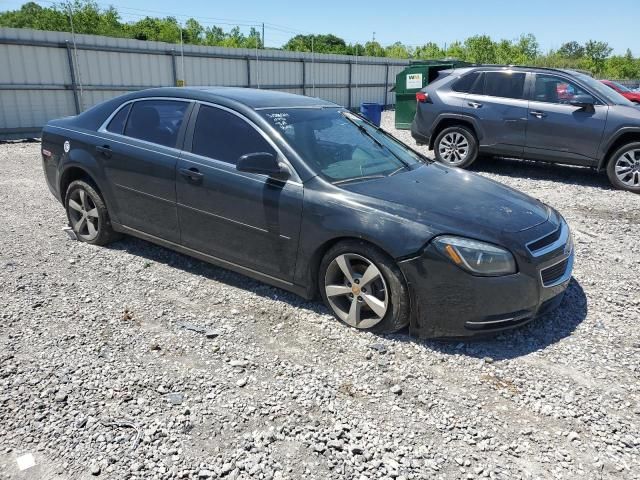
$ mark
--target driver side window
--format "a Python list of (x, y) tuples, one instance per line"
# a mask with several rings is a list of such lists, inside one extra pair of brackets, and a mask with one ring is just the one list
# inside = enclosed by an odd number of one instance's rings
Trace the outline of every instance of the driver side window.
[(235, 165), (240, 157), (248, 153), (267, 152), (276, 155), (275, 150), (255, 128), (237, 115), (222, 109), (201, 104), (194, 130), (191, 152), (196, 154)]
[(560, 104), (568, 104), (577, 95), (590, 95), (590, 94), (572, 82), (568, 81), (563, 78), (550, 75), (544, 75), (536, 74), (533, 95), (533, 100), (541, 102)]

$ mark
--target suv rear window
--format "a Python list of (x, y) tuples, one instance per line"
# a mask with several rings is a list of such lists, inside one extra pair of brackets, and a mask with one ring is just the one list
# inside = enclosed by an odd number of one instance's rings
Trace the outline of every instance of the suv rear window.
[(468, 93), (471, 89), (472, 86), (480, 74), (479, 72), (475, 71), (463, 76), (453, 83), (452, 87), (452, 91), (453, 90), (457, 92)]
[(492, 71), (488, 72), (483, 72), (481, 76), (473, 85), (470, 90), (471, 93), (506, 98), (520, 99), (524, 98), (524, 87), (526, 75), (524, 72)]

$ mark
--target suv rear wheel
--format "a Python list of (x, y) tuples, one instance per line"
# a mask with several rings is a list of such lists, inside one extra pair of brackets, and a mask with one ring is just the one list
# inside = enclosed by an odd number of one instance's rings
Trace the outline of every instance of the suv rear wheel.
[(468, 128), (463, 126), (454, 126), (443, 129), (436, 138), (434, 145), (435, 156), (437, 161), (443, 164), (455, 167), (464, 168), (470, 166), (476, 159), (478, 155), (478, 146), (476, 138), (472, 131)]
[(611, 183), (617, 188), (630, 191), (636, 193), (640, 193), (640, 142), (634, 142), (623, 146), (613, 154), (607, 166), (607, 174)]

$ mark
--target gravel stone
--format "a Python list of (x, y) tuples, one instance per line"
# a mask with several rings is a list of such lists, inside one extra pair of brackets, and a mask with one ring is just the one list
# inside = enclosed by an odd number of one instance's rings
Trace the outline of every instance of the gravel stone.
[[(640, 480), (640, 329), (640, 196), (611, 189), (605, 176), (586, 169), (506, 159), (479, 159), (470, 170), (525, 192), (559, 209), (573, 229), (576, 252), (574, 275), (560, 308), (527, 325), (488, 339), (435, 341), (411, 338), (406, 330), (393, 335), (376, 335), (344, 327), (320, 304), (136, 239), (126, 238), (105, 248), (72, 241), (62, 229), (67, 217), (43, 181), (39, 142), (8, 142), (0, 145), (0, 479), (39, 478), (87, 480), (98, 467), (100, 479), (295, 479), (316, 480), (389, 479), (571, 479)], [(393, 131), (393, 112), (384, 112), (382, 126), (415, 147), (408, 131)], [(19, 473), (15, 459), (32, 451), (37, 465)], [(182, 403), (171, 403), (172, 394), (182, 394)], [(389, 394), (396, 385), (403, 394)]]

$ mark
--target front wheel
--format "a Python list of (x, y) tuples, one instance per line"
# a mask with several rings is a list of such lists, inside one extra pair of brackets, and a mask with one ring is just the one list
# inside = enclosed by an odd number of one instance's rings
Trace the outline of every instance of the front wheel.
[(636, 193), (640, 193), (640, 142), (635, 142), (626, 145), (617, 150), (610, 159), (607, 166), (607, 174), (610, 181), (615, 187)]
[(444, 129), (436, 138), (434, 145), (435, 156), (437, 161), (443, 164), (455, 167), (466, 168), (470, 166), (476, 159), (478, 155), (478, 143), (475, 136), (471, 130), (463, 126), (452, 126)]
[(409, 294), (400, 270), (392, 259), (372, 245), (359, 241), (349, 241), (340, 243), (330, 249), (322, 260), (319, 271), (319, 286), (323, 300), (341, 322), (358, 329), (380, 333), (391, 333), (399, 330), (409, 323)]

